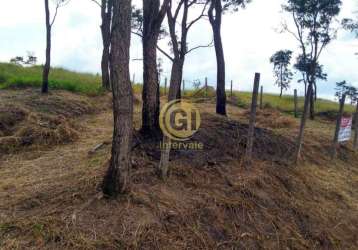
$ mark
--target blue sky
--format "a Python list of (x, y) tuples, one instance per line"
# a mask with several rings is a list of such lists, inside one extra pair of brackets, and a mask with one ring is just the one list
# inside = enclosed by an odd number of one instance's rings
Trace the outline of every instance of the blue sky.
[[(288, 34), (280, 34), (276, 32), (285, 17), (289, 20), (281, 10), (281, 6), (286, 0), (254, 0), (245, 9), (233, 14), (229, 14), (224, 17), (222, 33), (225, 53), (227, 72), (227, 87), (232, 79), (234, 83), (234, 88), (240, 90), (251, 90), (255, 72), (260, 72), (262, 76), (262, 83), (266, 92), (278, 93), (279, 89), (274, 84), (272, 67), (269, 63), (270, 56), (279, 49), (290, 49), (298, 52), (297, 42)], [(96, 73), (100, 72), (100, 61), (102, 49), (100, 31), (100, 8), (88, 0), (72, 0), (68, 5), (60, 10), (53, 31), (53, 47), (52, 53), (53, 65), (60, 66), (78, 71)], [(26, 51), (34, 51), (41, 64), (44, 60), (45, 36), (43, 0), (13, 0), (11, 1), (3, 1), (0, 11), (0, 61), (8, 61), (12, 57), (19, 55), (26, 55)], [(358, 87), (358, 57), (353, 54), (358, 50), (358, 40), (345, 31), (340, 31), (337, 37), (322, 54), (321, 61), (328, 75), (328, 82), (319, 82), (319, 97), (334, 99), (334, 84), (338, 81), (346, 80)], [(206, 48), (194, 52), (187, 57), (184, 72), (184, 79), (188, 82), (197, 79), (209, 78), (209, 83), (214, 85), (216, 72), (215, 52), (213, 48)], [(209, 43), (212, 39), (211, 29), (206, 20), (202, 20), (198, 25), (193, 27), (189, 36), (189, 46)], [(343, 7), (340, 18), (353, 16), (353, 10), (358, 10), (358, 4), (356, 0), (343, 0)], [(141, 58), (141, 41), (133, 35), (132, 39), (131, 58)], [(136, 75), (138, 81), (142, 79), (141, 61), (131, 60), (131, 73)], [(169, 77), (171, 63), (159, 53), (157, 54), (164, 59), (164, 75)], [(300, 93), (303, 94), (303, 85), (293, 81), (292, 88), (287, 93), (293, 92), (293, 88), (298, 88)], [(168, 51), (167, 41), (160, 41), (161, 46)], [(141, 1), (133, 0), (139, 7)], [(16, 8), (16, 16), (13, 15)]]

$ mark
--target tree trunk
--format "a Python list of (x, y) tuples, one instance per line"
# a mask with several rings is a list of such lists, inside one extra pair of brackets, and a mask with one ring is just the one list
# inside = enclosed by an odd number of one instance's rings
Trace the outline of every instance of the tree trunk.
[(114, 197), (120, 193), (123, 193), (129, 190), (130, 186), (131, 152), (131, 146), (133, 126), (133, 98), (132, 87), (130, 81), (129, 69), (131, 26), (131, 0), (116, 0), (113, 6), (113, 27), (111, 39), (111, 76), (113, 99), (114, 131), (113, 133), (112, 154), (109, 167), (103, 181), (103, 193), (108, 196)]
[(310, 96), (310, 119), (313, 120), (315, 119), (315, 91), (313, 90)]
[(143, 34), (142, 38), (143, 48), (143, 87), (142, 98), (143, 102), (142, 115), (142, 132), (146, 135), (152, 136), (157, 134), (160, 131), (159, 124), (160, 96), (160, 90), (158, 77), (157, 56), (157, 44), (161, 26), (167, 10), (169, 2), (168, 0), (164, 0), (160, 8), (160, 0), (143, 0)]
[(102, 34), (103, 48), (101, 64), (102, 76), (102, 87), (107, 90), (110, 90), (111, 86), (110, 81), (110, 68), (109, 64), (110, 58), (110, 45), (111, 27), (112, 11), (113, 5), (112, 0), (102, 0), (101, 15), (102, 19), (101, 32)]
[(304, 137), (304, 131), (308, 115), (309, 110), (310, 100), (309, 96), (311, 96), (313, 91), (313, 88), (312, 83), (309, 83), (308, 85), (307, 94), (305, 98), (303, 114), (302, 113), (300, 128), (299, 135), (297, 139), (295, 157), (295, 164), (297, 164), (299, 160), (302, 148), (303, 141)]
[(357, 100), (356, 106), (355, 121), (355, 126), (354, 124), (355, 129), (353, 130), (355, 130), (354, 143), (353, 141), (354, 149), (355, 150), (357, 150), (358, 148), (358, 102)]
[[(170, 87), (171, 88), (173, 88), (172, 92), (175, 93), (175, 97), (172, 97), (172, 100), (177, 99), (181, 99), (181, 87), (183, 75), (184, 60), (180, 59), (174, 59), (172, 66), (171, 72)], [(170, 90), (169, 93), (170, 95)]]
[[(222, 5), (221, 0), (212, 0), (211, 6), (209, 10), (209, 19), (213, 30), (214, 42), (215, 49), (217, 62), (217, 87), (216, 92), (217, 98), (216, 109), (216, 113), (222, 115), (226, 115), (226, 102), (225, 79), (225, 61), (221, 33), (222, 9)], [(215, 16), (214, 18), (213, 10), (215, 10)]]
[(42, 89), (42, 93), (48, 93), (49, 78), (51, 59), (51, 27), (50, 20), (49, 1), (47, 0), (45, 0), (45, 5), (46, 25), (46, 59), (45, 64), (43, 70), (43, 76)]
[(283, 88), (281, 86), (280, 93), (280, 98), (282, 98), (283, 92)]
[(339, 135), (341, 124), (342, 119), (343, 115), (346, 96), (344, 93), (343, 95), (339, 101), (340, 106), (337, 118), (335, 131), (332, 148), (332, 159), (335, 159), (337, 156), (337, 150), (339, 146)]
[[(178, 59), (173, 61), (172, 69), (171, 72), (171, 76), (169, 92), (168, 97), (168, 102), (172, 101), (179, 98), (177, 98), (180, 92), (181, 87), (180, 87), (182, 79), (183, 66), (184, 62), (182, 60)], [(159, 174), (162, 179), (163, 180), (165, 180), (169, 177), (170, 173), (169, 169), (170, 151), (170, 147), (166, 147), (162, 149), (161, 153), (161, 157), (159, 165)], [(172, 140), (168, 137), (164, 135), (163, 138), (163, 145), (170, 145), (171, 141)]]
[(159, 88), (157, 66), (157, 47), (156, 49), (157, 41), (157, 37), (145, 36), (143, 38), (143, 89), (142, 98), (143, 102), (142, 113), (142, 132), (148, 135), (154, 135), (158, 133), (159, 127), (159, 110), (160, 106), (159, 99)]

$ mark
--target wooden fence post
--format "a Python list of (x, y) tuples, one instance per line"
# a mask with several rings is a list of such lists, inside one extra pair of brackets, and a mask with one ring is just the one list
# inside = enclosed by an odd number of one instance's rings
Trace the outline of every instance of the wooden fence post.
[(296, 119), (298, 116), (298, 100), (297, 89), (294, 89), (294, 115)]
[(182, 92), (182, 94), (184, 98), (185, 92), (185, 80), (183, 80), (182, 85), (183, 83)]
[(263, 109), (263, 86), (261, 86), (260, 97), (260, 109)]
[(167, 78), (165, 78), (165, 82), (164, 91), (164, 95), (168, 94), (167, 93)]
[(249, 126), (248, 137), (246, 151), (245, 160), (245, 164), (250, 165), (251, 165), (252, 160), (253, 140), (254, 142), (255, 127), (256, 117), (257, 103), (258, 95), (260, 80), (260, 73), (256, 73), (255, 76), (253, 91), (252, 97), (251, 110)]
[(205, 81), (205, 97), (209, 96), (208, 95), (208, 80), (206, 76)]
[(338, 115), (336, 125), (335, 133), (333, 142), (332, 155), (332, 159), (335, 159), (337, 156), (337, 149), (339, 145), (338, 138), (339, 140), (339, 133), (344, 110), (344, 106), (346, 98), (346, 94), (343, 94), (341, 99), (340, 100), (340, 106)]
[(358, 148), (358, 102), (357, 100), (356, 106), (355, 121), (355, 130), (354, 143), (353, 141), (354, 146), (354, 150), (357, 150)]
[(231, 80), (231, 85), (230, 96), (232, 99), (233, 95), (233, 80)]

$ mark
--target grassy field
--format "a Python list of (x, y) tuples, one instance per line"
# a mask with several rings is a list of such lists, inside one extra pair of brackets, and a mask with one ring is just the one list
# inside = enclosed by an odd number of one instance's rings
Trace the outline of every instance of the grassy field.
[[(80, 73), (71, 71), (61, 68), (52, 68), (50, 75), (50, 89), (61, 89), (88, 95), (97, 95), (103, 93), (103, 90), (101, 86), (101, 76), (87, 73)], [(20, 87), (25, 86), (40, 87), (42, 83), (42, 66), (24, 67), (7, 63), (0, 63), (0, 89), (3, 89), (11, 87)], [(293, 100), (293, 96), (283, 96), (281, 99), (278, 95), (270, 94), (264, 94), (263, 101), (265, 106), (276, 108), (284, 112), (292, 112), (294, 108)], [(316, 113), (326, 112), (335, 114), (338, 109), (338, 104), (329, 100), (319, 99), (316, 103)], [(251, 93), (247, 92), (234, 92), (239, 106), (246, 107), (251, 104)], [(141, 93), (142, 87), (140, 84), (135, 84), (133, 87), (135, 93)], [(193, 90), (185, 90), (185, 96), (189, 97), (193, 95), (195, 91)], [(347, 105), (345, 110), (348, 112), (353, 113), (355, 109), (353, 106)], [(302, 96), (299, 99), (299, 109), (302, 109), (304, 100)], [(214, 90), (212, 88), (208, 96), (215, 96)], [(161, 93), (164, 94), (164, 90), (162, 86)], [(203, 97), (199, 95), (198, 98)], [(200, 94), (203, 95), (204, 91)]]
[[(49, 84), (50, 89), (63, 89), (68, 91), (93, 95), (99, 94), (103, 91), (101, 85), (101, 77), (96, 75), (83, 73), (72, 72), (62, 68), (53, 68), (50, 73), (50, 79)], [(42, 66), (24, 67), (12, 64), (0, 63), (0, 88), (17, 87), (25, 86), (40, 87), (42, 83)]]
[[(284, 112), (293, 112), (294, 108), (294, 100), (293, 96), (285, 95), (280, 98), (279, 95), (271, 94), (264, 94), (263, 101), (264, 105), (279, 109)], [(329, 100), (322, 99), (318, 99), (315, 105), (315, 110), (317, 113), (326, 112), (331, 112), (336, 113), (339, 107), (338, 102), (334, 102)], [(243, 106), (251, 104), (251, 98), (252, 94), (248, 92), (234, 92), (234, 95), (238, 97), (239, 101), (239, 105), (243, 105)], [(298, 104), (299, 110), (303, 110), (304, 102), (304, 98), (299, 96)], [(353, 113), (356, 108), (350, 105), (346, 105), (345, 110), (346, 112)]]

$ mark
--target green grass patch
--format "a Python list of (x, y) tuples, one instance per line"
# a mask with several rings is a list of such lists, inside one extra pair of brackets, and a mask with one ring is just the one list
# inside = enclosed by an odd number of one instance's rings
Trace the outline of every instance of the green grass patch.
[[(91, 95), (96, 95), (102, 93), (103, 91), (101, 84), (101, 76), (85, 73), (80, 73), (71, 71), (61, 68), (52, 68), (50, 72), (49, 81), (49, 89), (61, 89), (73, 92)], [(15, 87), (41, 87), (42, 83), (42, 66), (25, 67), (7, 63), (0, 63), (0, 89)]]
[[(281, 97), (279, 95), (271, 94), (263, 94), (263, 104), (270, 107), (275, 108), (281, 111), (291, 113), (294, 109), (294, 96), (285, 95)], [(339, 108), (338, 102), (322, 99), (317, 99), (315, 106), (315, 112), (317, 113), (328, 112), (332, 112), (336, 113)], [(234, 94), (239, 100), (240, 104), (244, 104), (249, 105), (251, 104), (252, 93), (246, 92), (234, 92)], [(304, 106), (304, 97), (298, 97), (298, 107), (299, 111), (302, 111)], [(355, 107), (351, 105), (345, 105), (345, 111), (351, 113), (355, 112)]]

